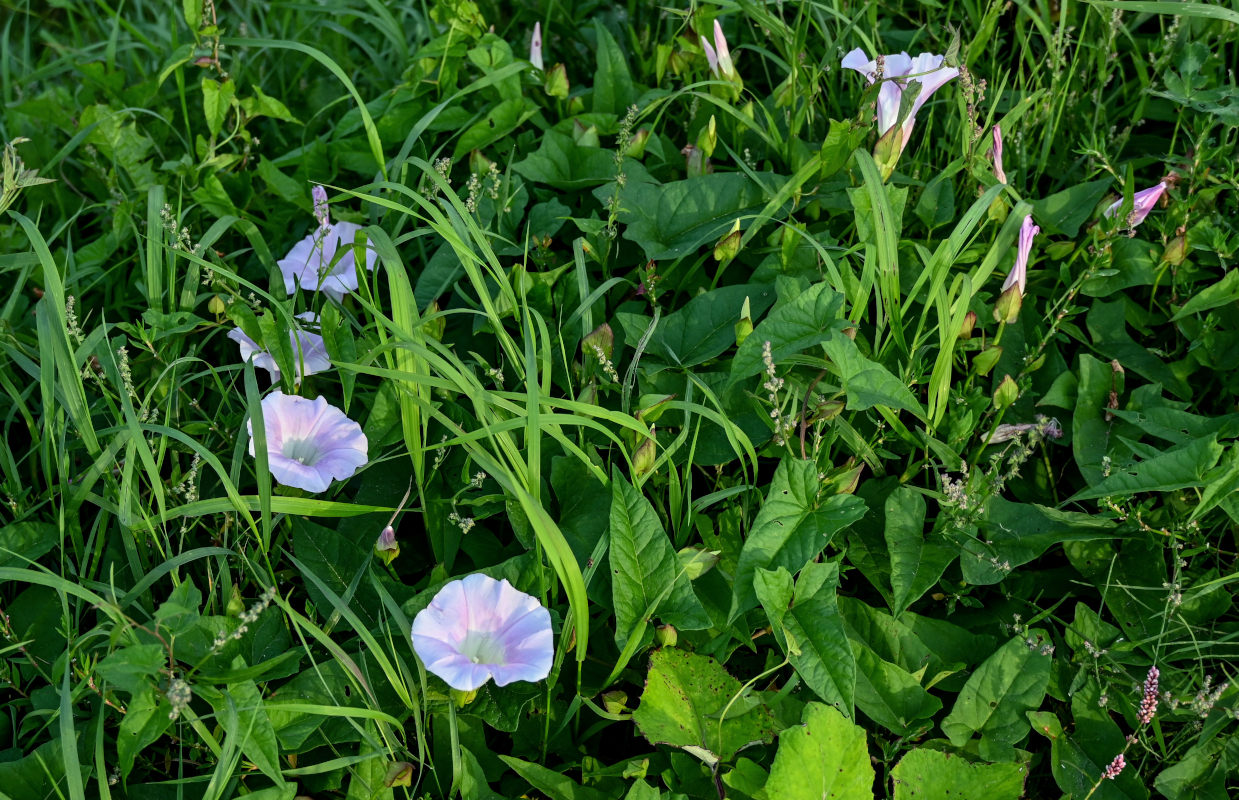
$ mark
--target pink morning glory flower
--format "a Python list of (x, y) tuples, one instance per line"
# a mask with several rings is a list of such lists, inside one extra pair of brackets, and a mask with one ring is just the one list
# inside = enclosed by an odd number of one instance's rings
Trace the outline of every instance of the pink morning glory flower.
[[(295, 380), (299, 383), (303, 377), (330, 369), (332, 364), (327, 354), (322, 336), (296, 326), (288, 332), (295, 360)], [(242, 362), (253, 359), (256, 368), (265, 369), (271, 374), (272, 381), (280, 381), (281, 372), (275, 359), (268, 351), (264, 350), (240, 328), (235, 328), (227, 334), (228, 338), (238, 343)], [(311, 324), (317, 324), (319, 318), (312, 312), (304, 312), (296, 317)]]
[[(927, 53), (922, 53), (914, 58), (904, 52), (884, 56), (882, 74), (883, 82), (879, 91), (877, 109), (879, 135), (885, 135), (898, 121), (903, 92), (910, 82), (920, 83), (921, 87), (910, 112), (901, 127), (900, 153), (906, 146), (914, 125), (916, 114), (933, 93), (959, 75), (959, 69), (951, 67), (943, 67), (944, 56)], [(856, 48), (843, 57), (841, 66), (861, 73), (871, 85), (877, 79), (878, 67), (876, 60), (870, 60), (862, 48)]]
[[(1168, 188), (1167, 182), (1163, 180), (1153, 187), (1135, 193), (1133, 197), (1133, 209), (1128, 218), (1129, 226), (1134, 227), (1142, 223), (1156, 205)], [(1105, 217), (1113, 217), (1124, 201), (1121, 197), (1104, 211)]]
[[(349, 222), (331, 222), (328, 212), (325, 189), (316, 185), (312, 190), (315, 216), (319, 223), (317, 228), (294, 246), (285, 257), (277, 262), (283, 277), (287, 293), (292, 296), (299, 287), (309, 290), (322, 290), (329, 296), (337, 300), (358, 288), (353, 243), (362, 226)], [(373, 271), (378, 252), (368, 244), (366, 251), (366, 269)], [(337, 250), (342, 251), (337, 259)]]
[(1034, 237), (1040, 232), (1039, 226), (1035, 225), (1031, 215), (1027, 215), (1023, 220), (1018, 237), (1017, 252), (1015, 264), (1005, 281), (1002, 288), (1004, 292), (1012, 286), (1018, 286), (1018, 292), (1022, 298), (1025, 291), (1027, 276), (1027, 265), (1031, 250)]
[[(359, 424), (351, 419), (321, 396), (313, 400), (276, 391), (264, 398), (261, 404), (270, 472), (278, 483), (316, 493), (325, 491), (333, 480), (346, 480), (368, 461), (368, 441)], [(249, 454), (256, 455), (252, 423), (246, 422), (250, 437)]]
[(535, 23), (534, 33), (531, 42), (529, 60), (536, 69), (540, 70), (544, 70), (544, 66), (542, 48), (543, 42), (540, 21)]
[(492, 678), (499, 687), (515, 681), (540, 681), (548, 675), (552, 664), (553, 648), (550, 614), (535, 598), (517, 590), (505, 580), (499, 581), (480, 573), (446, 584), (414, 619), (411, 633), (414, 650), (427, 668), (454, 689), (461, 691), (475, 691)]

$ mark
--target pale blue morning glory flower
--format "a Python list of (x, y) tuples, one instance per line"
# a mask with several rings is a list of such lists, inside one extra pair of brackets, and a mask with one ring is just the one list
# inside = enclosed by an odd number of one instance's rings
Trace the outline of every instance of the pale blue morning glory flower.
[[(295, 380), (299, 383), (303, 377), (328, 370), (332, 367), (322, 336), (296, 326), (289, 333), (295, 364)], [(281, 373), (277, 363), (273, 356), (261, 347), (238, 327), (228, 333), (228, 338), (236, 342), (239, 346), (242, 361), (253, 359), (256, 368), (266, 369), (271, 375), (273, 381), (280, 381)], [(311, 311), (296, 315), (298, 319), (313, 325), (318, 324), (318, 316)]]
[(496, 580), (482, 574), (473, 574), (463, 579), (450, 582), (437, 593), (428, 607), (417, 615), (412, 626), (412, 640), (415, 651), (428, 670), (443, 679), (452, 689), (474, 691), (493, 678), (499, 687), (515, 681), (540, 681), (549, 674), (553, 657), (553, 647), (550, 614), (535, 598), (516, 589), (505, 580)]
[[(368, 441), (360, 426), (321, 396), (313, 400), (276, 391), (267, 396), (261, 403), (266, 439), (269, 471), (278, 483), (316, 493), (326, 491), (333, 479), (346, 480), (368, 461)], [(255, 445), (251, 423), (247, 422), (250, 434), (249, 453), (255, 456)]]

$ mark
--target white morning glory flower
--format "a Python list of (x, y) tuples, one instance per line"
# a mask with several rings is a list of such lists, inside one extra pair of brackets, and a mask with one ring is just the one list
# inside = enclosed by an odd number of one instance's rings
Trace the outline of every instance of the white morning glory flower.
[(535, 598), (516, 589), (505, 580), (499, 581), (480, 573), (446, 584), (414, 619), (411, 632), (414, 649), (428, 670), (440, 677), (452, 688), (462, 691), (475, 691), (492, 678), (499, 687), (515, 681), (540, 681), (549, 674), (553, 658), (553, 647), (550, 614)]
[[(924, 52), (913, 58), (905, 52), (883, 56), (882, 82), (879, 92), (877, 108), (879, 135), (885, 135), (898, 121), (903, 91), (911, 81), (922, 85), (911, 110), (901, 127), (900, 154), (909, 141), (917, 113), (934, 92), (959, 75), (959, 69), (951, 67), (943, 67), (944, 56)], [(842, 59), (841, 66), (861, 73), (871, 85), (877, 79), (878, 67), (876, 60), (870, 60), (862, 48), (855, 48)]]
[[(322, 336), (297, 326), (288, 331), (295, 361), (295, 380), (299, 383), (303, 377), (328, 370), (332, 367)], [(227, 333), (228, 338), (238, 343), (242, 361), (253, 359), (256, 368), (265, 369), (270, 373), (273, 382), (280, 380), (281, 372), (275, 359), (268, 351), (264, 350), (239, 327)], [(313, 325), (318, 324), (318, 316), (312, 312), (305, 312), (295, 317)]]
[[(321, 396), (313, 400), (276, 391), (264, 398), (261, 404), (266, 437), (268, 466), (272, 475), (278, 483), (316, 493), (326, 491), (333, 479), (346, 480), (368, 461), (368, 441), (359, 424), (351, 419)], [(255, 444), (251, 422), (247, 422), (250, 456), (255, 455)]]

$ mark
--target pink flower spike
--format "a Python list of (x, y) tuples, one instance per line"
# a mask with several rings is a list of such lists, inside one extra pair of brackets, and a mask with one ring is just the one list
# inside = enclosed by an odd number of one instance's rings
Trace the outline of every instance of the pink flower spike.
[(531, 42), (529, 60), (536, 69), (540, 70), (544, 70), (543, 54), (542, 52), (543, 42), (540, 21), (535, 23), (534, 33)]
[(313, 210), (321, 228), (326, 229), (330, 227), (330, 222), (328, 206), (327, 194), (323, 186), (315, 184), (312, 189)]
[(1124, 755), (1120, 752), (1112, 761), (1103, 772), (1103, 779), (1108, 779), (1112, 780), (1118, 777), (1126, 765)]
[(475, 691), (492, 678), (499, 687), (515, 681), (540, 681), (549, 674), (554, 653), (550, 614), (535, 598), (519, 591), (505, 580), (499, 581), (482, 574), (474, 574), (445, 585), (415, 618), (411, 632), (413, 648), (427, 669), (444, 680), (451, 688), (461, 691)]
[(1040, 232), (1039, 226), (1035, 225), (1031, 215), (1027, 215), (1024, 219), (1019, 233), (1015, 265), (1001, 288), (1005, 291), (1014, 285), (1018, 285), (1018, 290), (1021, 298), (1025, 291), (1027, 275), (1027, 265), (1034, 237)]
[(999, 125), (994, 125), (992, 129), (993, 135), (993, 146), (990, 152), (993, 162), (994, 173), (999, 183), (1004, 184), (1008, 183), (1003, 166), (1003, 143), (1001, 130)]
[[(322, 336), (295, 326), (289, 333), (295, 360), (295, 379), (299, 384), (303, 377), (328, 370), (332, 367)], [(280, 380), (281, 372), (275, 359), (269, 352), (263, 349), (238, 327), (228, 333), (228, 338), (238, 343), (242, 362), (253, 359), (256, 368), (265, 369), (270, 373), (273, 382)], [(297, 315), (297, 319), (316, 325), (319, 319), (312, 311)]]
[[(278, 483), (316, 493), (325, 491), (333, 480), (346, 480), (368, 461), (368, 441), (359, 424), (321, 397), (312, 400), (275, 391), (261, 402), (269, 470)], [(256, 454), (252, 422), (247, 422), (250, 437), (249, 452), (251, 456)]]
[[(1167, 189), (1169, 185), (1163, 180), (1153, 187), (1135, 193), (1133, 197), (1133, 209), (1127, 220), (1130, 227), (1135, 227), (1142, 223), (1155, 206)], [(1106, 209), (1104, 213), (1105, 217), (1113, 217), (1123, 203), (1123, 199), (1121, 198)]]

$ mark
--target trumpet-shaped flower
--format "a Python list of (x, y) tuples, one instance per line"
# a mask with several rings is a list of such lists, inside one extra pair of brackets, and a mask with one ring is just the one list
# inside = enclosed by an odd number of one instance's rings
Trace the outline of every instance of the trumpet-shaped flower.
[[(318, 334), (303, 329), (299, 326), (294, 326), (289, 333), (294, 358), (295, 372), (295, 380), (299, 383), (303, 377), (330, 369), (332, 364), (327, 354), (323, 338)], [(228, 333), (228, 338), (238, 343), (242, 361), (253, 359), (256, 368), (265, 369), (271, 374), (272, 381), (280, 381), (281, 372), (275, 359), (268, 351), (264, 350), (240, 328), (236, 328)], [(304, 312), (296, 317), (311, 324), (317, 324), (318, 318), (313, 312)]]
[(990, 152), (993, 162), (994, 173), (999, 183), (1004, 184), (1008, 183), (1003, 166), (1003, 142), (1000, 125), (994, 125), (992, 129), (993, 137), (993, 146)]
[[(942, 66), (945, 56), (926, 53), (913, 57), (905, 52), (882, 56), (882, 84), (879, 91), (877, 109), (879, 134), (885, 136), (898, 122), (903, 94), (913, 82), (921, 85), (907, 117), (901, 126), (898, 153), (902, 152), (910, 138), (917, 113), (934, 92), (959, 75), (958, 68)], [(862, 48), (856, 48), (843, 57), (841, 66), (861, 73), (871, 85), (878, 79), (879, 66), (876, 60), (870, 60)]]
[(499, 581), (479, 573), (446, 584), (414, 619), (411, 632), (414, 649), (427, 668), (456, 690), (475, 691), (493, 677), (499, 687), (515, 681), (540, 681), (549, 674), (553, 657), (553, 647), (550, 614), (535, 598), (519, 591), (505, 580)]
[(737, 76), (730, 54), (728, 44), (723, 32), (720, 22), (716, 19), (713, 24), (714, 42), (713, 47), (705, 36), (701, 36), (701, 43), (711, 71), (716, 77), (729, 80)]
[(529, 60), (536, 69), (540, 70), (544, 70), (544, 66), (542, 49), (543, 43), (540, 21), (535, 23), (535, 26), (530, 46), (530, 51)]
[[(1133, 209), (1128, 218), (1128, 224), (1132, 227), (1141, 224), (1156, 205), (1168, 188), (1168, 183), (1164, 180), (1152, 187), (1135, 193), (1133, 197)], [(1122, 205), (1123, 200), (1122, 198), (1111, 204), (1104, 212), (1105, 217), (1113, 217)]]
[[(287, 294), (292, 295), (299, 287), (310, 290), (321, 290), (338, 301), (346, 294), (358, 288), (353, 243), (362, 226), (349, 222), (330, 222), (325, 191), (318, 185), (312, 189), (315, 216), (319, 223), (317, 228), (294, 246), (285, 257), (277, 262), (283, 276)], [(372, 272), (378, 255), (371, 245), (366, 246), (366, 268)]]
[[(352, 476), (368, 460), (368, 441), (360, 426), (322, 397), (312, 400), (276, 391), (264, 398), (261, 404), (266, 441), (268, 466), (273, 477), (281, 484), (316, 493), (327, 490), (333, 479), (344, 480)], [(249, 454), (256, 455), (252, 423), (246, 423), (250, 435)]]

